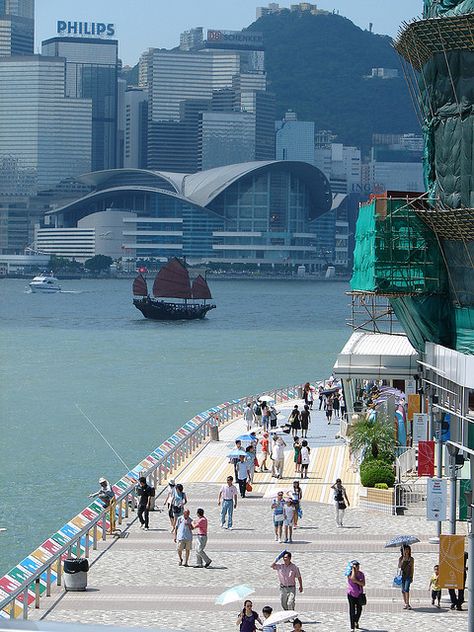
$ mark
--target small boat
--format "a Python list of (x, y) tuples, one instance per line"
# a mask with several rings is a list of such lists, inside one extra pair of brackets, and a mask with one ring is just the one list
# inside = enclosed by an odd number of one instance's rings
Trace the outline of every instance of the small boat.
[[(146, 280), (141, 273), (133, 281), (133, 304), (146, 318), (157, 320), (191, 320), (204, 318), (209, 311), (217, 306), (207, 302), (212, 296), (206, 280), (200, 274), (195, 278), (192, 284), (185, 264), (176, 258), (172, 258), (167, 264), (160, 269), (155, 278), (153, 286), (153, 298), (149, 295)], [(174, 300), (162, 300), (165, 299), (180, 299), (181, 303)]]
[(40, 273), (42, 274), (35, 276), (29, 284), (30, 289), (34, 293), (53, 293), (60, 292), (61, 288), (59, 284), (58, 279), (51, 274)]

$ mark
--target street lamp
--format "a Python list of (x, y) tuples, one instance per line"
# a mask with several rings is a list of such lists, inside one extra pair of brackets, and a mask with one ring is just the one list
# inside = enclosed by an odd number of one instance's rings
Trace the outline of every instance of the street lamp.
[(453, 535), (456, 533), (456, 511), (457, 489), (456, 490), (457, 482), (457, 457), (459, 453), (459, 448), (451, 443), (447, 441), (446, 446), (449, 455), (450, 483), (450, 516), (449, 520), (450, 524), (450, 534)]

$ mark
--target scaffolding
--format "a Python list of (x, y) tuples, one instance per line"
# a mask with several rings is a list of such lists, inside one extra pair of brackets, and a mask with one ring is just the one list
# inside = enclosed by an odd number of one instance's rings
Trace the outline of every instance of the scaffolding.
[(405, 334), (396, 318), (392, 307), (388, 298), (375, 293), (357, 292), (346, 292), (351, 299), (351, 318), (347, 320), (347, 325), (351, 327), (354, 331), (361, 331), (380, 334), (405, 335)]

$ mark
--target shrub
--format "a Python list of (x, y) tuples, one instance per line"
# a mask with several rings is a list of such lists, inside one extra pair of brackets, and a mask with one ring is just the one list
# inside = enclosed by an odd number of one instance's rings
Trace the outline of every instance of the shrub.
[(360, 467), (360, 472), (361, 484), (366, 487), (375, 487), (377, 484), (384, 483), (389, 487), (393, 487), (395, 481), (395, 477), (392, 466), (383, 461), (370, 459), (372, 460), (365, 460)]
[(388, 485), (385, 483), (376, 483), (374, 486), (375, 489), (384, 489), (384, 490), (388, 489)]

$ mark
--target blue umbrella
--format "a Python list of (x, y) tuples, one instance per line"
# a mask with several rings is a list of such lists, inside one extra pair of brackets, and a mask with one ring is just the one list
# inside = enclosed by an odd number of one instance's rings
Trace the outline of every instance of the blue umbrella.
[(397, 536), (393, 538), (388, 542), (386, 543), (384, 548), (390, 548), (397, 547), (405, 545), (410, 545), (421, 541), (415, 535), (400, 535), (402, 536)]
[(241, 456), (247, 456), (247, 452), (240, 450), (236, 449), (227, 454), (228, 458), (233, 458)]
[(215, 603), (217, 605), (223, 605), (244, 599), (251, 594), (255, 592), (254, 589), (246, 585), (237, 585), (230, 588), (222, 593), (216, 598)]
[(244, 441), (253, 441), (257, 438), (249, 434), (245, 434), (238, 437), (237, 436), (237, 440)]

